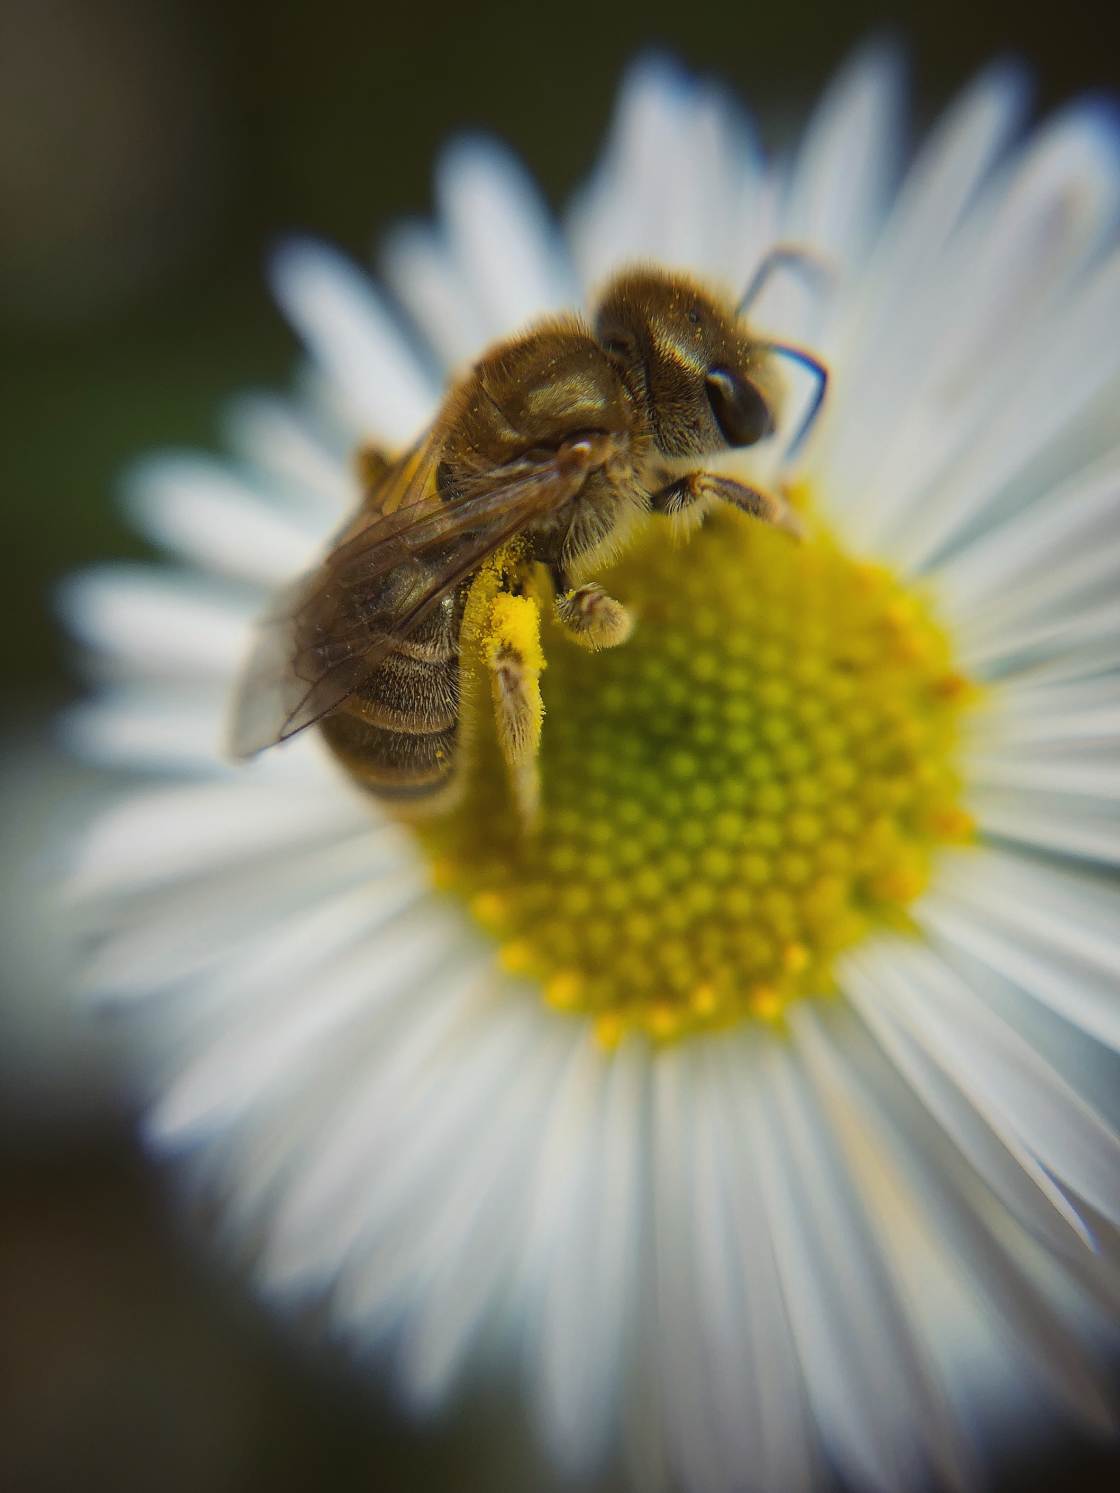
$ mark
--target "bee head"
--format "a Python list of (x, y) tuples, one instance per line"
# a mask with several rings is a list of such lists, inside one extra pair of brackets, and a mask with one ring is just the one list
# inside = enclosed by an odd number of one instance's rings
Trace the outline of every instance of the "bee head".
[(633, 270), (620, 275), (607, 288), (594, 319), (597, 338), (646, 416), (657, 448), (666, 457), (700, 457), (754, 444), (773, 433), (778, 389), (765, 351), (748, 335), (733, 306), (721, 302), (686, 278), (653, 270)]

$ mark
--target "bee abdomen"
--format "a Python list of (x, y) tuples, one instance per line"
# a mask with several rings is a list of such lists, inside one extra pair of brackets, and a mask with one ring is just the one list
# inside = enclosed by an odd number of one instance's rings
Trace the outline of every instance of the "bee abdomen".
[[(449, 782), (455, 766), (459, 710), (459, 661), (456, 653), (438, 660), (419, 658), (397, 646), (339, 711), (322, 722), (323, 733), (334, 755), (358, 783), (385, 799), (427, 799)], [(427, 647), (438, 647), (434, 638)]]
[(383, 798), (413, 798), (427, 795), (444, 786), (451, 776), (455, 765), (457, 724), (443, 731), (420, 733), (403, 732), (372, 725), (355, 715), (341, 711), (322, 722), (323, 733), (336, 757), (355, 780)]
[(348, 711), (370, 725), (398, 733), (439, 733), (453, 727), (459, 715), (459, 670), (457, 656), (438, 662), (425, 661), (410, 656), (397, 649), (386, 658), (349, 702)]

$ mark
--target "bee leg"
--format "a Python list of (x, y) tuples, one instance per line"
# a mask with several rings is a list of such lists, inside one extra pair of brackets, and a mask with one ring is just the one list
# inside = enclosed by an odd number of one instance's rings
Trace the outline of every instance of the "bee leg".
[(633, 620), (626, 608), (594, 581), (571, 589), (562, 571), (554, 567), (552, 572), (556, 593), (554, 608), (555, 617), (571, 639), (591, 651), (616, 646), (626, 641), (632, 632)]
[(493, 599), (483, 654), (489, 671), (497, 741), (507, 768), (512, 794), (524, 827), (531, 829), (538, 813), (540, 792), (538, 763), (543, 717), (543, 705), (539, 681), (544, 662), (539, 639), (539, 608), (531, 597), (501, 592)]
[(651, 495), (651, 510), (676, 518), (688, 518), (693, 512), (702, 517), (712, 501), (725, 502), (779, 529), (797, 539), (804, 539), (805, 531), (801, 518), (788, 502), (778, 494), (749, 486), (722, 474), (694, 472), (674, 480)]

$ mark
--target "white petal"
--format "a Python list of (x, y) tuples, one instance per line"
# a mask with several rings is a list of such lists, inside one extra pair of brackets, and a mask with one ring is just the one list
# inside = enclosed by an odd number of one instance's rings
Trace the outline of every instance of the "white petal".
[(197, 1129), (222, 1127), (253, 1106), (280, 1101), (299, 1106), (299, 1087), (320, 1064), (328, 1067), (335, 1052), (345, 1053), (380, 1036), (382, 1009), (404, 990), (420, 988), (441, 946), (438, 928), (418, 913), (429, 910), (422, 881), (402, 878), (375, 901), (364, 887), (371, 910), (362, 923), (355, 920), (353, 905), (329, 908), (331, 920), (318, 965), (266, 992), (265, 1010), (235, 1009), (218, 1038), (186, 1066), (148, 1117), (147, 1133), (158, 1145), (189, 1140)]
[(966, 852), (954, 859), (950, 873), (943, 877), (946, 892), (957, 902), (982, 911), (988, 921), (1004, 924), (1018, 935), (1040, 943), (1080, 963), (1087, 963), (1104, 974), (1120, 978), (1120, 949), (1115, 936), (1120, 919), (1120, 896), (1114, 883), (1106, 878), (1050, 862), (1037, 863), (990, 847), (977, 856)]
[(487, 342), (510, 334), (544, 313), (572, 305), (573, 291), (558, 253), (557, 235), (534, 185), (516, 159), (493, 140), (468, 138), (451, 145), (439, 163), (436, 188), (451, 250), (459, 265), (466, 289), (480, 312)]
[[(825, 425), (813, 443), (812, 469), (821, 473), (832, 497), (856, 522), (866, 474), (877, 461), (881, 444), (909, 387), (909, 373), (919, 350), (911, 346), (912, 325), (907, 314), (916, 286), (936, 274), (939, 258), (980, 186), (1012, 136), (1022, 111), (1024, 88), (1020, 72), (1003, 66), (984, 73), (960, 98), (927, 141), (905, 181), (889, 219), (854, 294), (849, 297), (836, 338), (837, 355), (845, 364), (844, 382), (837, 385)], [(876, 420), (866, 419), (868, 409), (876, 410)]]
[[(817, 1435), (810, 1418), (803, 1377), (782, 1292), (775, 1250), (778, 1244), (765, 1224), (766, 1215), (752, 1146), (753, 1112), (743, 1104), (742, 1093), (754, 1080), (758, 1062), (757, 1042), (754, 1033), (737, 1041), (713, 1041), (709, 1051), (710, 1065), (704, 1081), (712, 1084), (714, 1122), (719, 1126), (720, 1143), (712, 1142), (713, 1161), (720, 1161), (721, 1183), (725, 1189), (733, 1251), (744, 1313), (744, 1340), (750, 1349), (752, 1363), (739, 1391), (743, 1423), (753, 1430), (746, 1406), (757, 1397), (759, 1428), (757, 1443), (747, 1465), (758, 1467), (757, 1486), (763, 1490), (781, 1488), (812, 1489), (824, 1480)], [(736, 1385), (729, 1383), (725, 1392), (731, 1398)]]
[(923, 1373), (896, 1321), (896, 1307), (884, 1285), (873, 1245), (855, 1211), (849, 1187), (793, 1063), (775, 1047), (769, 1056), (767, 1082), (753, 1098), (756, 1134), (755, 1151), (763, 1187), (767, 1224), (773, 1232), (786, 1303), (810, 1397), (827, 1446), (842, 1469), (863, 1486), (885, 1490), (918, 1485), (924, 1479), (913, 1419), (929, 1399)]
[(314, 785), (300, 794), (289, 789), (281, 793), (266, 785), (252, 786), (241, 781), (176, 786), (135, 793), (100, 814), (78, 847), (69, 882), (72, 897), (84, 898), (150, 890), (162, 882), (219, 869), (227, 862), (318, 840), (331, 840), (364, 827), (349, 797)]
[(237, 770), (217, 756), (216, 745), (221, 740), (226, 703), (224, 690), (203, 688), (172, 691), (148, 684), (117, 689), (103, 688), (96, 696), (66, 710), (59, 723), (69, 750), (95, 763), (167, 774), (225, 776)]
[(1023, 756), (1007, 752), (999, 755), (970, 754), (968, 761), (968, 776), (970, 784), (990, 785), (996, 788), (1027, 790), (1048, 794), (1063, 794), (1112, 802), (1120, 799), (1120, 767), (1093, 762), (1057, 761), (1047, 757)]
[[(1039, 476), (1033, 469), (1048, 446), (1054, 448), (1082, 417), (1095, 418), (1095, 402), (1120, 379), (1120, 351), (1112, 339), (1099, 336), (1100, 327), (1114, 325), (1120, 316), (1120, 254), (1114, 254), (1069, 302), (1052, 325), (1044, 324), (1017, 351), (1013, 365), (992, 370), (990, 392), (1004, 395), (1000, 405), (968, 443), (966, 451), (948, 451), (941, 468), (927, 473), (923, 485), (916, 486), (904, 529), (892, 538), (891, 551), (898, 563), (913, 569), (923, 568), (985, 509), (988, 521), (1002, 510), (1001, 498), (1010, 484), (1019, 484), (1006, 502), (1018, 504), (1038, 492)], [(936, 500), (923, 501), (931, 485), (936, 488)]]
[(833, 266), (848, 274), (861, 263), (882, 223), (887, 197), (898, 171), (902, 125), (902, 59), (896, 46), (879, 43), (860, 50), (832, 81), (813, 114), (794, 164), (789, 199), (783, 210), (782, 233), (787, 240), (813, 246)]
[(442, 238), (425, 225), (409, 224), (392, 231), (381, 252), (383, 271), (392, 289), (416, 322), (444, 366), (454, 375), (479, 355), (493, 338), (493, 329), (454, 256)]
[(310, 516), (268, 500), (215, 461), (193, 455), (170, 453), (149, 458), (131, 471), (128, 483), (128, 500), (141, 529), (160, 544), (207, 569), (274, 588), (311, 564), (322, 544), (323, 525)]
[(659, 59), (648, 59), (631, 68), (621, 89), (611, 136), (598, 171), (568, 217), (569, 238), (585, 294), (593, 291), (608, 273), (629, 263), (654, 261), (702, 271), (744, 285), (750, 269), (773, 236), (770, 207), (763, 209), (763, 171), (753, 138), (720, 90), (698, 87), (671, 65)]
[(1035, 138), (989, 183), (945, 246), (936, 273), (916, 277), (876, 373), (890, 379), (874, 402), (880, 441), (868, 452), (860, 475), (859, 514), (867, 525), (865, 542), (879, 544), (898, 529), (908, 531), (912, 508), (929, 503), (928, 491), (963, 460), (993, 424), (1021, 402), (1022, 371), (1037, 362), (1038, 348), (1054, 339), (1071, 291), (1109, 241), (1117, 217), (1120, 182), (1115, 142), (1094, 108), (1069, 110)]
[(1093, 1248), (1092, 1236), (1079, 1213), (1034, 1156), (1007, 1127), (993, 1126), (985, 1115), (970, 1104), (949, 1070), (937, 1064), (908, 1031), (898, 1015), (890, 993), (898, 986), (888, 958), (853, 960), (845, 975), (845, 989), (883, 1051), (963, 1157), (996, 1196), (1029, 1229), (1056, 1249), (1068, 1253), (1072, 1244)]
[(473, 1066), (474, 1048), (454, 1039), (464, 1026), (478, 1039), (480, 1063), (493, 1024), (486, 1019), (492, 1004), (490, 958), (469, 954), (446, 964), (441, 974), (418, 990), (396, 991), (400, 1026), (393, 1043), (382, 1041), (356, 1054), (356, 1081), (342, 1088), (335, 1082), (328, 1124), (322, 1125), (306, 1146), (301, 1170), (279, 1208), (264, 1270), (273, 1289), (287, 1290), (332, 1277), (370, 1219), (391, 1220), (402, 1173), (382, 1208), (374, 1210), (380, 1188), (371, 1193), (369, 1182), (399, 1135), (409, 1135), (410, 1123), (424, 1123), (426, 1099), (452, 1078), (456, 1054), (464, 1052)]
[[(504, 1086), (537, 1049), (541, 1013), (532, 1007), (512, 1007), (479, 1024), (468, 1044), (456, 1043), (459, 1061), (443, 1061), (406, 1098), (403, 1114), (391, 1117), (377, 1137), (377, 1150), (366, 1147), (366, 1166), (358, 1174), (365, 1184), (354, 1204), (335, 1209), (331, 1224), (341, 1233), (352, 1262), (337, 1292), (336, 1311), (349, 1328), (368, 1333), (396, 1329), (411, 1309), (418, 1230), (426, 1229), (433, 1201), (457, 1170), (463, 1135), (485, 1134), (494, 1091)], [(413, 1226), (404, 1232), (400, 1221), (414, 1213)], [(375, 1165), (376, 1187), (369, 1185), (370, 1167)]]
[[(889, 996), (884, 1015), (895, 1020), (956, 1085), (990, 1126), (1013, 1149), (1024, 1148), (1053, 1176), (1108, 1216), (1120, 1207), (1113, 1193), (1120, 1142), (1067, 1084), (1009, 1026), (966, 987), (949, 964), (923, 948), (895, 945), (889, 969), (884, 961), (880, 977)], [(1057, 1197), (1050, 1196), (1058, 1212), (1069, 1218), (1069, 1212)], [(1044, 1180), (1034, 1173), (1032, 1178), (1045, 1190)]]
[(1120, 1052), (1120, 1009), (1116, 1004), (1114, 983), (1073, 965), (1058, 951), (1047, 951), (1043, 945), (1027, 945), (1020, 931), (1003, 931), (966, 904), (942, 896), (926, 899), (921, 908), (922, 922), (943, 939), (947, 948), (961, 947), (1087, 1033)]
[(588, 1040), (556, 1095), (539, 1167), (531, 1241), (528, 1246), (530, 1330), (539, 1337), (532, 1350), (535, 1397), (550, 1448), (559, 1465), (572, 1474), (589, 1471), (602, 1461), (618, 1416), (619, 1388), (636, 1279), (641, 1217), (642, 1150), (639, 1144), (646, 1054), (633, 1044), (609, 1060)]
[(726, 1486), (730, 1474), (716, 1430), (716, 1405), (711, 1390), (714, 1367), (698, 1330), (699, 1286), (693, 1224), (693, 1176), (698, 1075), (696, 1050), (682, 1048), (659, 1054), (653, 1073), (653, 1138), (654, 1190), (653, 1235), (656, 1275), (657, 1350), (663, 1361), (661, 1377), (663, 1396), (660, 1412), (664, 1419), (667, 1448), (677, 1481), (704, 1493)]
[(356, 505), (359, 495), (349, 450), (331, 445), (322, 431), (313, 429), (305, 413), (289, 401), (270, 394), (244, 394), (235, 399), (226, 412), (225, 426), (232, 444), (248, 464), (282, 486), (283, 492), (304, 503), (317, 518), (320, 538)]
[(136, 669), (165, 681), (178, 676), (197, 679), (213, 678), (229, 688), (232, 662), (247, 656), (252, 623), (262, 602), (257, 595), (168, 570), (138, 565), (106, 566), (68, 579), (60, 589), (60, 603), (65, 620), (83, 642), (110, 657), (117, 668)]
[[(543, 1021), (540, 1038), (522, 1066), (512, 1071), (508, 1082), (494, 1096), (488, 1127), (456, 1165), (431, 1210), (416, 1247), (415, 1309), (402, 1346), (401, 1369), (411, 1403), (425, 1410), (448, 1393), (452, 1376), (475, 1338), (498, 1321), (508, 1294), (516, 1248), (527, 1210), (528, 1183), (541, 1163), (542, 1113), (560, 1083), (563, 1059), (570, 1047), (559, 1032), (545, 1034)], [(581, 1449), (586, 1427), (577, 1427), (575, 1447)], [(587, 1358), (598, 1369), (599, 1363), (590, 1350)]]
[[(967, 1372), (976, 1324), (985, 1338), (992, 1329), (1010, 1336), (1015, 1358), (1009, 1363), (1004, 1345), (997, 1342), (996, 1364), (1004, 1384), (1012, 1376), (1012, 1363), (1022, 1356), (1043, 1374), (1079, 1416), (1104, 1430), (1114, 1422), (1105, 1375), (1055, 1304), (1061, 1294), (1057, 1265), (1024, 1236), (1004, 1209), (971, 1186), (967, 1173), (948, 1164), (933, 1145), (930, 1127), (911, 1120), (907, 1090), (892, 1083), (882, 1063), (871, 1062), (855, 1041), (845, 1045), (859, 1077), (845, 1088), (847, 1102), (863, 1114), (863, 1126), (895, 1154), (899, 1173), (916, 1184), (910, 1195), (922, 1210), (912, 1237), (915, 1250), (932, 1238), (937, 1246), (928, 1259), (924, 1314), (930, 1342), (947, 1368), (950, 1388)], [(930, 1290), (943, 1262), (949, 1267), (952, 1293), (943, 1313)], [(962, 1413), (971, 1419), (975, 1413), (975, 1396), (955, 1397)], [(976, 1393), (991, 1389), (979, 1379)]]
[(1019, 512), (952, 556), (937, 572), (938, 596), (969, 639), (1015, 624), (1024, 611), (1034, 610), (1037, 582), (1065, 574), (1055, 561), (1091, 552), (1108, 541), (1120, 509), (1120, 445), (1102, 459), (1053, 490), (1027, 512)]
[(293, 240), (282, 246), (273, 256), (271, 271), (273, 290), (288, 317), (322, 370), (332, 378), (359, 432), (398, 448), (406, 444), (429, 422), (435, 410), (439, 391), (435, 380), (424, 370), (387, 313), (368, 278), (336, 251), (311, 241)]
[(1092, 801), (1082, 805), (1055, 794), (1023, 793), (1010, 789), (977, 786), (970, 793), (970, 805), (984, 833), (1029, 848), (1116, 865), (1120, 860), (1120, 824), (1115, 813), (1109, 814)]
[[(116, 906), (105, 904), (92, 908), (86, 919), (103, 938), (87, 957), (82, 973), (83, 986), (100, 1000), (143, 998), (165, 992), (205, 972), (208, 979), (256, 939), (267, 939), (277, 924), (317, 896), (366, 880), (375, 895), (379, 881), (390, 882), (401, 875), (401, 848), (392, 848), (384, 837), (368, 834), (342, 839), (331, 837), (301, 845), (295, 835), (283, 855), (267, 847), (176, 882), (173, 896), (161, 887)], [(319, 826), (304, 826), (313, 838)]]

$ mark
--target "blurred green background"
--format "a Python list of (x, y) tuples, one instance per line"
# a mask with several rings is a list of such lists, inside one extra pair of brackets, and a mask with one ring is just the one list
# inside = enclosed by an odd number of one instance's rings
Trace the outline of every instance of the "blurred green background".
[[(394, 218), (428, 211), (432, 161), (443, 140), (464, 126), (493, 130), (514, 144), (558, 204), (591, 165), (625, 61), (652, 44), (722, 77), (751, 102), (770, 140), (780, 141), (851, 46), (877, 29), (892, 28), (911, 47), (916, 129), (993, 54), (1018, 53), (1035, 67), (1039, 111), (1119, 82), (1120, 32), (1116, 5), (1003, 3), (831, 4), (567, 0), (561, 5), (379, 5), (340, 0), (2, 0), (0, 15), (0, 305), (5, 506), (2, 656), (3, 802), (9, 883), (47, 808), (63, 808), (84, 782), (43, 748), (50, 711), (75, 687), (48, 602), (56, 578), (96, 559), (144, 553), (113, 504), (120, 471), (152, 446), (219, 445), (222, 400), (247, 385), (283, 383), (296, 349), (267, 298), (260, 267), (271, 243), (290, 229), (314, 231), (363, 258)], [(6, 887), (0, 1178), (0, 1307), (6, 1363), (0, 1381), (0, 1485), (17, 1489), (531, 1488), (541, 1484), (502, 1405), (470, 1406), (435, 1433), (418, 1434), (293, 1352), (236, 1290), (215, 1280), (180, 1237), (159, 1184), (136, 1158), (107, 1059), (65, 1016), (57, 941), (16, 884)], [(1116, 1487), (1117, 1465), (1109, 1451), (1072, 1442), (1007, 1473), (1006, 1488)]]

